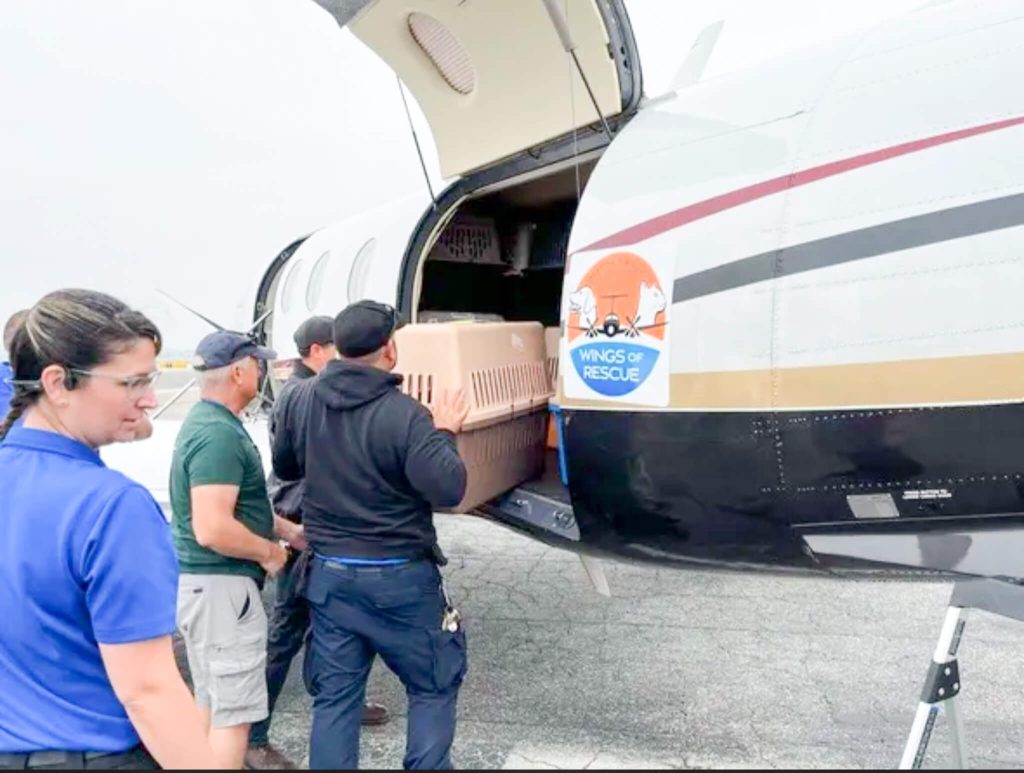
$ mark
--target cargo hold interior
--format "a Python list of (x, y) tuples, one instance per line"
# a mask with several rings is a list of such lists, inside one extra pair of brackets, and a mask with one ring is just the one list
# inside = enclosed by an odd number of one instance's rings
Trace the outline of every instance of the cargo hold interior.
[[(562, 286), (569, 236), (581, 193), (597, 160), (592, 158), (524, 182), (504, 184), (500, 189), (481, 192), (460, 202), (419, 265), (415, 323), (461, 322), (478, 325), (503, 324), (520, 336), (524, 329), (506, 323), (539, 323), (539, 329), (526, 329), (530, 336), (543, 336), (544, 366), (550, 395), (554, 393)], [(570, 496), (559, 475), (556, 431), (544, 401), (541, 430), (530, 429), (529, 443), (540, 460), (528, 479), (516, 482), (515, 486), (566, 504)], [(511, 463), (499, 455), (489, 454), (485, 464), (492, 466)], [(515, 375), (511, 376), (510, 394), (516, 390)], [(509, 349), (510, 364), (519, 354)]]

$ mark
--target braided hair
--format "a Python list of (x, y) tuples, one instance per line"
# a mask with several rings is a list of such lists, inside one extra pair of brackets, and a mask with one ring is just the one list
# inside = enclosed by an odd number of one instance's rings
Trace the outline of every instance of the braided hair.
[(71, 369), (86, 370), (106, 362), (112, 357), (129, 349), (142, 337), (152, 340), (158, 354), (161, 348), (161, 338), (158, 328), (146, 317), (115, 298), (99, 292), (79, 289), (67, 289), (47, 294), (31, 308), (15, 331), (9, 349), (14, 391), (7, 416), (0, 423), (0, 441), (4, 438), (11, 428), (28, 409), (37, 403), (43, 393), (40, 379), (45, 368), (55, 364), (64, 366), (67, 372), (65, 384), (73, 389), (78, 380)]

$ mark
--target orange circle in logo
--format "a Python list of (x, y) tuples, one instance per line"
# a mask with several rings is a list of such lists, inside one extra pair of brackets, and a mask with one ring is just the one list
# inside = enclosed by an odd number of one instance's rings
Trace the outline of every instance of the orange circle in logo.
[(603, 257), (587, 272), (574, 290), (570, 292), (570, 312), (568, 322), (568, 338), (570, 342), (584, 335), (591, 337), (612, 336), (628, 331), (635, 335), (642, 333), (653, 338), (664, 340), (665, 332), (667, 300), (655, 272), (646, 260), (633, 253), (621, 252)]

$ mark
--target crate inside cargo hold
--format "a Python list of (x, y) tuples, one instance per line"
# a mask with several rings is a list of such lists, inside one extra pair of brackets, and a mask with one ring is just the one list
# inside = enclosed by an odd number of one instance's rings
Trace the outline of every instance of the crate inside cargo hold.
[(556, 326), (545, 328), (546, 370), (549, 382), (549, 388), (553, 394), (557, 391), (557, 380), (559, 361), (560, 328)]

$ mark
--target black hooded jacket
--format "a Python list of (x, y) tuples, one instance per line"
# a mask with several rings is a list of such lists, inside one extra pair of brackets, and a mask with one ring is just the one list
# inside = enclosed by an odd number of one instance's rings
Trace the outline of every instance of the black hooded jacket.
[(457, 505), (465, 493), (467, 474), (451, 433), (436, 429), (428, 409), (398, 389), (402, 376), (336, 359), (316, 377), (296, 384), (278, 414), (272, 446), (274, 474), (285, 480), (305, 479), (302, 509), (306, 539), (315, 552), (328, 556), (374, 558), (417, 558), (429, 556), (436, 542), (432, 510)]

